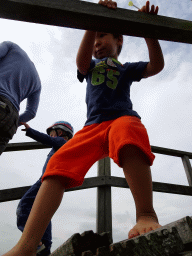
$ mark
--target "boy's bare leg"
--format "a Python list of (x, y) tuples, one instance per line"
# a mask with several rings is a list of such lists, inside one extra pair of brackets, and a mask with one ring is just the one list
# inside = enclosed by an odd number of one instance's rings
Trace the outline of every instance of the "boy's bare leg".
[(120, 151), (120, 162), (122, 165), (125, 177), (133, 195), (136, 207), (136, 225), (129, 231), (128, 238), (132, 238), (141, 234), (143, 234), (161, 227), (158, 222), (158, 219), (153, 207), (152, 188), (152, 182), (150, 166), (147, 163), (146, 157), (140, 149), (132, 145), (128, 145), (123, 147)]
[(11, 250), (7, 253), (2, 256), (36, 256), (36, 250), (45, 231), (53, 215), (59, 206), (61, 202), (63, 195), (64, 189), (60, 182), (58, 178), (51, 177), (44, 180), (40, 188), (35, 200), (31, 211), (23, 232), (21, 237), (16, 246)]

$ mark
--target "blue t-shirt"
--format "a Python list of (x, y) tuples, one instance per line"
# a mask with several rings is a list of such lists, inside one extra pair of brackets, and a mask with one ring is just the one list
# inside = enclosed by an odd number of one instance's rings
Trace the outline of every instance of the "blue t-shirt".
[(100, 123), (104, 121), (112, 120), (125, 115), (140, 117), (137, 112), (132, 109), (132, 103), (130, 99), (130, 87), (133, 81), (140, 81), (142, 77), (142, 74), (148, 62), (126, 63), (123, 65), (115, 59), (109, 58), (105, 58), (100, 60), (98, 59), (91, 61), (90, 68), (87, 74), (84, 76), (78, 72), (78, 79), (82, 82), (85, 77), (87, 82), (86, 100), (87, 108), (87, 120), (84, 126), (89, 125), (96, 123)]
[(19, 122), (27, 122), (35, 117), (38, 108), (40, 96), (41, 88), (41, 82), (39, 76), (35, 67), (33, 63), (29, 58), (25, 51), (21, 49), (18, 45), (12, 42), (6, 41), (0, 44), (0, 94), (10, 100), (17, 110), (19, 111), (20, 107), (20, 102), (27, 98), (27, 104), (25, 112), (19, 116)]

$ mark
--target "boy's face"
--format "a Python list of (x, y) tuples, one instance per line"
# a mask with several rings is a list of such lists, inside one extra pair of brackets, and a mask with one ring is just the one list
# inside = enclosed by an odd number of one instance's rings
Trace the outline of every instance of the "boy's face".
[(118, 57), (118, 48), (120, 44), (122, 44), (121, 40), (118, 38), (114, 38), (113, 34), (101, 32), (97, 32), (96, 35), (95, 42), (93, 50), (93, 56), (98, 59), (101, 59), (105, 57), (111, 57), (117, 59)]

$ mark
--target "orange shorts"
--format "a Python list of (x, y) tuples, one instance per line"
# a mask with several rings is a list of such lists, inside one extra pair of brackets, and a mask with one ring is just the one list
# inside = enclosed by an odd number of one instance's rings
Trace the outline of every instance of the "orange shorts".
[(74, 135), (75, 136), (71, 139), (54, 154), (49, 161), (45, 172), (42, 178), (42, 182), (46, 177), (53, 176), (62, 176), (63, 186), (64, 184), (65, 189), (82, 185), (85, 176), (88, 171), (95, 162), (103, 158), (108, 156), (113, 159), (115, 163), (121, 167), (119, 161), (119, 152), (122, 147), (129, 144), (134, 145), (141, 149), (148, 159), (151, 166), (155, 157), (151, 150), (148, 137), (147, 132), (144, 126), (141, 122), (139, 118), (132, 116), (123, 116), (114, 120), (106, 121), (99, 124), (93, 124), (85, 127)]

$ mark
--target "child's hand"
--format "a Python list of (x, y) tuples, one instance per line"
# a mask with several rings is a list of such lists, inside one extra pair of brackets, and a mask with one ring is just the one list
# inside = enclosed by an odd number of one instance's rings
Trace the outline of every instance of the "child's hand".
[(151, 2), (147, 1), (145, 6), (144, 6), (140, 9), (137, 11), (148, 13), (157, 15), (159, 8), (157, 5), (156, 9), (154, 5), (151, 6), (151, 11), (149, 5), (151, 4), (149, 3)]
[(116, 9), (117, 7), (117, 3), (115, 1), (109, 0), (99, 0), (98, 4), (100, 4), (107, 7), (111, 9)]
[(22, 131), (27, 131), (30, 127), (27, 123), (23, 122), (20, 123), (25, 126), (25, 129), (22, 129)]

